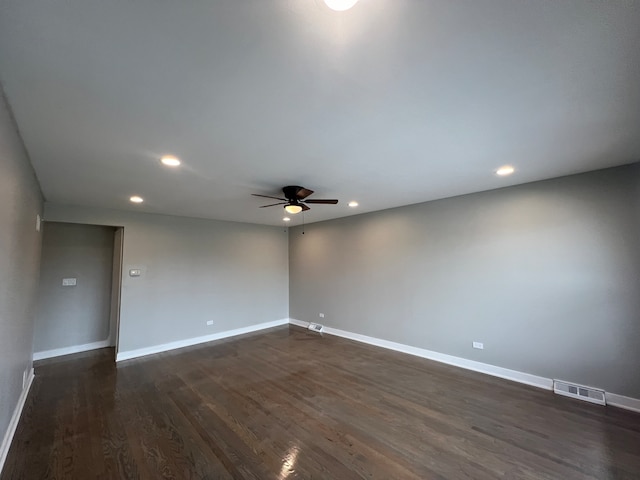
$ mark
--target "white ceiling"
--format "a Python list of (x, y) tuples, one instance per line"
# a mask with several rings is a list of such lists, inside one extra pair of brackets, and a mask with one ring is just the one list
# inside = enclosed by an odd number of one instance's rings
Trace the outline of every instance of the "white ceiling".
[[(362, 0), (349, 12), (331, 12), (321, 0), (0, 0), (0, 77), (48, 201), (276, 225), (282, 224), (282, 208), (258, 209), (264, 202), (250, 193), (276, 194), (283, 185), (296, 184), (315, 190), (315, 198), (340, 198), (338, 206), (316, 205), (305, 216), (306, 223), (628, 163), (640, 160), (640, 0)], [(157, 159), (166, 152), (181, 157), (185, 165), (176, 171), (161, 167)], [(504, 163), (518, 168), (512, 178), (498, 178), (491, 172)], [(133, 193), (145, 197), (145, 204), (136, 207), (127, 201)], [(349, 199), (361, 202), (358, 210), (347, 207)]]

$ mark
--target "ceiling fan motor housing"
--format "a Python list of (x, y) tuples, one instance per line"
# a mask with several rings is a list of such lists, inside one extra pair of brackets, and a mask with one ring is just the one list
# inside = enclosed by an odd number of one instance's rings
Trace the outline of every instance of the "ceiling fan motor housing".
[(288, 200), (295, 201), (299, 200), (298, 199), (298, 192), (303, 189), (303, 187), (297, 186), (286, 186), (282, 188), (284, 195)]

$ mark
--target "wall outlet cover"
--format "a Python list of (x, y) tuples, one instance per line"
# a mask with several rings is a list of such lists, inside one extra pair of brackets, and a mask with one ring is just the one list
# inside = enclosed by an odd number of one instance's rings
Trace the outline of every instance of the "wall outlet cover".
[(473, 348), (478, 349), (484, 349), (484, 347), (483, 343), (474, 341), (472, 345), (473, 345)]
[(62, 286), (76, 286), (77, 284), (77, 279), (75, 278), (63, 278), (62, 281)]

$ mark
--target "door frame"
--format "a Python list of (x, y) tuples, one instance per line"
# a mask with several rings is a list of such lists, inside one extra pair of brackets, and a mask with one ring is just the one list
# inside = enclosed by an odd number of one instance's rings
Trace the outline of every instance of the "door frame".
[(117, 358), (119, 343), (120, 318), (122, 283), (124, 232), (124, 227), (116, 227), (114, 234), (113, 262), (112, 279), (111, 299), (110, 320), (110, 329), (109, 342), (111, 346), (115, 347), (115, 354)]

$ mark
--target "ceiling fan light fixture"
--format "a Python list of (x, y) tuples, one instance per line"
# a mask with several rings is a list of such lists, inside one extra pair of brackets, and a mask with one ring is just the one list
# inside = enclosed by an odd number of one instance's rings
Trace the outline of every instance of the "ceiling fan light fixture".
[(292, 214), (296, 214), (301, 212), (302, 210), (302, 206), (294, 204), (289, 204), (291, 205), (286, 205), (284, 208), (287, 213)]
[(336, 11), (345, 11), (353, 7), (359, 0), (323, 0), (329, 8)]

